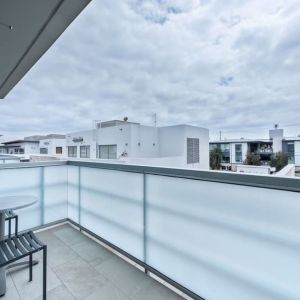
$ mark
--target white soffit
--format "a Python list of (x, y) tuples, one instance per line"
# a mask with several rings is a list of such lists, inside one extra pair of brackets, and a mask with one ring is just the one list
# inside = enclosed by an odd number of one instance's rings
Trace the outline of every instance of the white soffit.
[(81, 12), (91, 0), (0, 0), (0, 99), (4, 98), (9, 92), (22, 78), (39, 59), (51, 46), (70, 24)]

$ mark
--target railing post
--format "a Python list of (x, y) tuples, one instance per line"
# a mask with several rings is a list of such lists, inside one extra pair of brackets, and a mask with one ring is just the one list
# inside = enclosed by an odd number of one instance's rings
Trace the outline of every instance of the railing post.
[(45, 176), (44, 167), (41, 167), (40, 170), (40, 199), (41, 205), (40, 203), (41, 209), (41, 225), (44, 225), (45, 221), (45, 205), (44, 201), (45, 189), (44, 184), (45, 186)]
[[(78, 222), (80, 226), (81, 224), (81, 168), (79, 165), (78, 170), (78, 205), (79, 209), (78, 214)], [(81, 227), (80, 230), (81, 232)]]
[(147, 174), (143, 173), (143, 252), (145, 267), (145, 272), (147, 275), (148, 271), (148, 270), (146, 266), (147, 264), (147, 234), (146, 225), (147, 227), (146, 220), (146, 211), (147, 207), (146, 194), (147, 193), (146, 186), (146, 175)]

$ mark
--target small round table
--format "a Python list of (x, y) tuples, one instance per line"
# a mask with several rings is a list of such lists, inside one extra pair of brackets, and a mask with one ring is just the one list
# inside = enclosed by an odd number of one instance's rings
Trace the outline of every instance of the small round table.
[[(0, 241), (4, 239), (5, 233), (5, 211), (10, 210), (15, 210), (23, 208), (30, 206), (34, 204), (38, 201), (38, 198), (32, 196), (24, 195), (19, 195), (15, 196), (6, 196), (0, 197)], [(0, 296), (4, 295), (6, 291), (6, 268), (0, 268)]]

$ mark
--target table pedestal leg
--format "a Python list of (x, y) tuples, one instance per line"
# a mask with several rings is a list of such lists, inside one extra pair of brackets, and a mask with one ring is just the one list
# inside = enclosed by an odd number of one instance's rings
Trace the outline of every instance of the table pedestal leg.
[[(0, 268), (0, 296), (3, 296), (6, 292), (6, 269), (4, 268)], [(5, 231), (5, 215), (4, 213), (0, 213), (0, 241), (4, 239)]]

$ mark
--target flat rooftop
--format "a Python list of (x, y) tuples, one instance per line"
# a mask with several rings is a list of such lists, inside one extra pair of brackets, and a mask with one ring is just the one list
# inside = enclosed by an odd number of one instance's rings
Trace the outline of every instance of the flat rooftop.
[[(84, 300), (174, 300), (184, 299), (146, 274), (111, 251), (101, 245), (69, 224), (64, 224), (56, 227), (38, 232), (37, 236), (48, 245), (48, 266), (47, 270), (48, 282), (48, 300), (56, 299), (71, 300), (79, 299)], [(42, 264), (34, 265), (33, 282), (28, 282), (28, 268), (10, 270), (7, 274), (7, 294), (0, 299), (7, 300), (42, 300)], [(42, 253), (36, 253), (34, 259), (42, 259)]]

